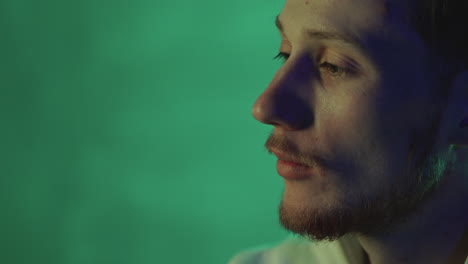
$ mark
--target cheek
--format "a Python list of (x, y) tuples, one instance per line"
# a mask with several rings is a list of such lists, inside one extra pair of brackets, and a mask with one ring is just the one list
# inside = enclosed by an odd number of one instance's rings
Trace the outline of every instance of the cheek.
[[(368, 177), (384, 179), (383, 172), (398, 171), (400, 166), (404, 160), (397, 159), (405, 153), (405, 141), (407, 128), (392, 115), (392, 104), (388, 103), (377, 105), (378, 100), (375, 97), (375, 93), (371, 92), (360, 92), (344, 98), (341, 100), (335, 99), (335, 106), (330, 111), (327, 120), (323, 127), (323, 133), (325, 140), (337, 155), (351, 167), (353, 167), (357, 177), (365, 177), (363, 180), (368, 181)], [(370, 91), (376, 91), (375, 87), (368, 87)], [(381, 176), (371, 176), (378, 173)], [(388, 122), (388, 120), (393, 120), (393, 122)]]
[(330, 132), (330, 136), (340, 140), (341, 142), (357, 143), (371, 136), (378, 119), (375, 113), (376, 113), (375, 105), (373, 104), (374, 98), (373, 93), (367, 91), (372, 91), (372, 87), (363, 85), (347, 87), (346, 88), (341, 95), (335, 97), (328, 108), (329, 117), (327, 127)]
[(320, 129), (326, 143), (330, 149), (330, 151), (342, 160), (342, 166), (344, 162), (350, 167), (361, 159), (365, 159), (363, 154), (366, 149), (370, 148), (369, 142), (373, 142), (376, 138), (374, 125), (376, 124), (374, 119), (373, 110), (369, 108), (369, 103), (361, 97), (358, 101), (357, 99), (349, 96), (348, 99), (337, 102), (332, 112), (328, 112), (326, 118), (322, 119), (323, 124)]

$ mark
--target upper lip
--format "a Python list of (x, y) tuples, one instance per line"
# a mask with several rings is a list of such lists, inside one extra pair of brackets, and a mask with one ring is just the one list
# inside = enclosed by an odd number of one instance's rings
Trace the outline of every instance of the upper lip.
[(298, 160), (290, 156), (278, 151), (274, 150), (270, 151), (272, 152), (276, 155), (278, 159), (291, 162), (297, 163), (302, 165), (306, 166), (308, 166), (302, 163)]

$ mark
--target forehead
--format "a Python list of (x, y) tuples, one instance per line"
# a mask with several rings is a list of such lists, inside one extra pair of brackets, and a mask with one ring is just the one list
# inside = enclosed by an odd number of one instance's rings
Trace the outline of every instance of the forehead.
[[(313, 25), (322, 29), (329, 27), (337, 27), (344, 31), (347, 26), (349, 30), (363, 29), (374, 26), (382, 20), (385, 5), (383, 5), (382, 0), (287, 0), (280, 15), (281, 20), (285, 26), (286, 30), (293, 34), (298, 25)], [(288, 28), (288, 24), (296, 25)]]
[(288, 39), (293, 42), (300, 42), (303, 37), (302, 31), (306, 28), (310, 28), (316, 30), (338, 32), (344, 33), (355, 36), (366, 42), (367, 36), (371, 36), (411, 45), (411, 42), (418, 41), (415, 33), (409, 28), (406, 17), (407, 11), (407, 2), (398, 0), (286, 0), (284, 7), (279, 16), (282, 23)]

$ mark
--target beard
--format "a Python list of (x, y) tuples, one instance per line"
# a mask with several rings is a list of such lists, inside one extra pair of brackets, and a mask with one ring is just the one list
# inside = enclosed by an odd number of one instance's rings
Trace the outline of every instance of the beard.
[[(318, 206), (311, 206), (306, 203), (300, 204), (289, 204), (282, 200), (279, 206), (279, 216), (280, 224), (287, 230), (313, 241), (327, 240), (331, 242), (349, 233), (353, 233), (365, 236), (371, 236), (384, 235), (397, 231), (399, 226), (407, 222), (410, 217), (420, 212), (424, 204), (429, 201), (444, 183), (445, 176), (452, 171), (455, 159), (451, 151), (444, 154), (433, 154), (435, 141), (440, 124), (442, 110), (435, 115), (428, 115), (433, 117), (423, 128), (415, 130), (410, 137), (410, 142), (408, 150), (407, 166), (404, 171), (405, 176), (403, 181), (383, 184), (372, 192), (365, 195), (365, 190), (345, 188), (340, 192), (332, 202), (317, 202)], [(315, 200), (319, 201), (320, 197)]]

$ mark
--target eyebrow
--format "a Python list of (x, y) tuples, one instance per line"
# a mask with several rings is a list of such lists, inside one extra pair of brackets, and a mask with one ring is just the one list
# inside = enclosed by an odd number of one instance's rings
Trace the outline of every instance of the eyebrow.
[[(364, 46), (358, 37), (350, 35), (348, 35), (337, 32), (322, 31), (311, 29), (305, 29), (304, 32), (307, 37), (314, 39), (329, 40), (341, 42), (355, 47), (360, 49), (361, 50), (365, 50)], [(276, 16), (275, 24), (279, 31), (283, 34), (284, 34), (284, 28), (280, 20), (278, 16), (280, 15)]]

